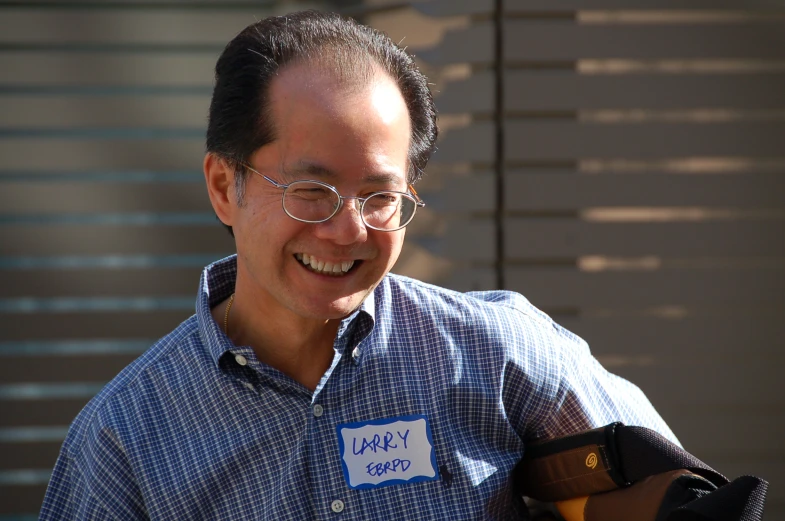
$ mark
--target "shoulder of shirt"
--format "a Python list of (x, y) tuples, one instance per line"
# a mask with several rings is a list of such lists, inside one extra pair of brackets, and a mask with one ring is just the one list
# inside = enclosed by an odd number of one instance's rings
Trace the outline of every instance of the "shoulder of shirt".
[(477, 291), (461, 292), (445, 288), (401, 275), (389, 274), (384, 280), (389, 287), (399, 291), (393, 291), (394, 298), (404, 298), (413, 300), (415, 305), (419, 302), (431, 300), (441, 301), (444, 305), (457, 306), (464, 314), (488, 310), (515, 315), (522, 315), (544, 326), (559, 327), (550, 317), (531, 303), (526, 297), (519, 293), (506, 290)]
[(71, 457), (79, 453), (94, 427), (103, 428), (106, 420), (105, 415), (115, 407), (122, 407), (129, 394), (135, 392), (137, 381), (144, 375), (155, 369), (158, 364), (173, 352), (181, 353), (184, 347), (195, 342), (201, 342), (199, 336), (196, 316), (192, 315), (168, 334), (157, 341), (138, 358), (132, 362), (108, 383), (88, 403), (72, 423), (63, 446), (63, 451)]

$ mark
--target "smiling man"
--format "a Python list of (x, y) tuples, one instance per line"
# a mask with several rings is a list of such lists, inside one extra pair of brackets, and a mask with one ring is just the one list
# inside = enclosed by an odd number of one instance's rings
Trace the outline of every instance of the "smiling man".
[(672, 434), (636, 386), (603, 370), (583, 341), (558, 326), (518, 294), (503, 291), (462, 294), (389, 273), (401, 251), (405, 229), (423, 203), (413, 190), (435, 146), (436, 114), (426, 80), (409, 56), (382, 34), (335, 15), (307, 12), (255, 22), (230, 42), (217, 63), (203, 170), (214, 211), (235, 237), (237, 254), (205, 268), (194, 315), (149, 349), (90, 402), (71, 427), (47, 491), (41, 519), (505, 519), (523, 516), (521, 502), (510, 489), (509, 474), (531, 440), (553, 437), (618, 421), (651, 427), (672, 438)]

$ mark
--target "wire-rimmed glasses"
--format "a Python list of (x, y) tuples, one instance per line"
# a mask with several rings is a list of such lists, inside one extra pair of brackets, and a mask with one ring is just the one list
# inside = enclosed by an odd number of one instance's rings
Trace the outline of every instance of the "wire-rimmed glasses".
[(405, 228), (412, 220), (418, 207), (424, 207), (425, 203), (420, 199), (413, 187), (409, 186), (410, 193), (395, 191), (380, 191), (371, 193), (365, 197), (340, 195), (336, 188), (326, 183), (315, 180), (299, 180), (286, 184), (282, 184), (246, 165), (242, 165), (277, 188), (282, 189), (282, 206), (285, 213), (291, 218), (304, 223), (319, 223), (326, 222), (339, 212), (345, 200), (356, 200), (359, 205), (359, 213), (365, 226), (375, 230), (390, 232)]

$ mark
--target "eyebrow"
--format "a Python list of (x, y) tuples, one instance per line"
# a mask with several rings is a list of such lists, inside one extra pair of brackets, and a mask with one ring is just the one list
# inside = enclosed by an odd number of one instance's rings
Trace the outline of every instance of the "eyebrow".
[[(283, 174), (287, 177), (289, 181), (308, 178), (314, 178), (314, 179), (332, 183), (339, 178), (339, 174), (335, 171), (318, 164), (309, 162), (301, 162), (292, 168), (283, 170)], [(380, 172), (367, 174), (363, 176), (362, 181), (366, 183), (377, 184), (392, 184), (400, 181), (401, 177), (395, 174)]]

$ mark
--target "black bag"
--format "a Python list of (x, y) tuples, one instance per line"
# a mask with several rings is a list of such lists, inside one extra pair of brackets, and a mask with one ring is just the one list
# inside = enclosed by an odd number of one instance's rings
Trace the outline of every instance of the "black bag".
[(523, 495), (546, 503), (590, 496), (583, 511), (584, 521), (761, 521), (768, 483), (756, 477), (744, 476), (732, 481), (651, 429), (614, 423), (604, 427), (560, 438), (533, 443), (527, 447), (524, 457), (513, 471), (513, 486)]

